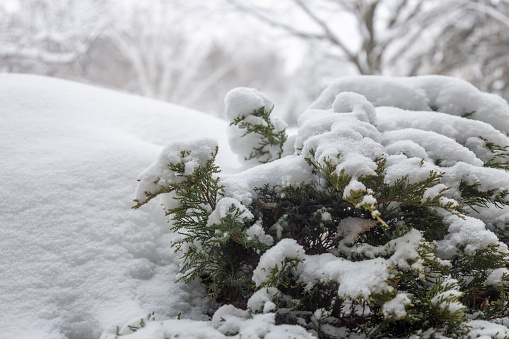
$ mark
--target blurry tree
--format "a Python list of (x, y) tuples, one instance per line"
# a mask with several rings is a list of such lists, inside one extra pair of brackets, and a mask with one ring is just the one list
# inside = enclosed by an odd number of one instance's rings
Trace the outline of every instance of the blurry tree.
[[(283, 0), (277, 6), (262, 1), (226, 0), (235, 7), (245, 13), (304, 42), (315, 55), (313, 73), (320, 73), (320, 69), (336, 70), (336, 76), (348, 74), (379, 74), (394, 75), (441, 74), (454, 75), (470, 81), (483, 90), (497, 92), (509, 100), (509, 10), (509, 1), (505, 0), (315, 0), (311, 1), (297, 0)], [(313, 84), (319, 82), (322, 77), (318, 77)]]
[(275, 48), (255, 37), (247, 41), (237, 33), (232, 33), (227, 37), (217, 37), (209, 32), (210, 28), (202, 26), (192, 8), (179, 6), (176, 1), (151, 1), (149, 6), (142, 3), (134, 3), (130, 6), (121, 8), (122, 14), (117, 16), (116, 26), (109, 32), (108, 37), (116, 48), (117, 58), (123, 62), (125, 68), (124, 72), (131, 75), (126, 82), (114, 85), (149, 97), (198, 109), (217, 115), (223, 114), (223, 101), (216, 98), (222, 98), (230, 88), (242, 85), (249, 86), (261, 86), (269, 92), (273, 92), (284, 87), (285, 80), (283, 60)]
[[(97, 0), (9, 0), (10, 6), (0, 3), (0, 55), (0, 71), (30, 73), (55, 76), (119, 89), (157, 99), (187, 106), (217, 115), (221, 115), (224, 107), (221, 99), (230, 88), (240, 86), (258, 86), (277, 97), (286, 80), (284, 60), (276, 48), (256, 35), (248, 41), (243, 36), (243, 31), (228, 32), (227, 36), (215, 35), (215, 30), (210, 30), (210, 16), (220, 17), (223, 13), (214, 12), (214, 6), (195, 4), (191, 1), (167, 0), (154, 0), (149, 3), (135, 1)], [(285, 103), (279, 103), (279, 107), (285, 107)]]
[[(4, 0), (0, 6), (0, 71), (45, 74), (115, 88), (187, 106), (217, 115), (223, 111), (222, 97), (231, 87), (244, 86), (261, 88), (271, 96), (280, 98), (277, 115), (283, 115), (292, 126), (299, 114), (334, 78), (349, 74), (371, 74), (404, 75), (434, 73), (461, 76), (484, 90), (497, 92), (509, 99), (509, 83), (508, 79), (509, 0), (284, 0), (277, 2), (265, 0), (228, 0), (206, 3), (190, 0), (154, 0), (148, 3), (132, 0)], [(239, 18), (239, 9), (250, 15)]]
[(79, 65), (78, 59), (86, 54), (107, 26), (107, 16), (101, 1), (95, 0), (78, 1), (68, 0), (53, 1), (49, 0), (24, 0), (22, 1), (11, 1), (10, 6), (0, 6), (0, 14), (2, 18), (0, 22), (0, 58), (2, 71), (19, 72), (30, 72), (40, 74), (52, 74), (64, 65)]
[(456, 17), (444, 23), (437, 33), (433, 43), (429, 44), (429, 48), (421, 48), (411, 55), (411, 69), (407, 72), (412, 75), (427, 73), (455, 75), (467, 80), (483, 90), (500, 94), (509, 100), (509, 1), (483, 0), (473, 0), (464, 3), (457, 11)]
[(431, 1), (395, 0), (318, 0), (311, 1), (297, 0), (284, 0), (278, 9), (270, 9), (257, 1), (227, 0), (233, 5), (244, 12), (257, 18), (268, 25), (278, 28), (294, 36), (311, 42), (316, 41), (324, 42), (329, 50), (334, 52), (337, 57), (351, 63), (359, 74), (376, 74), (383, 73), (387, 66), (392, 64), (416, 44), (424, 30), (447, 18), (459, 5), (458, 1), (451, 0)]

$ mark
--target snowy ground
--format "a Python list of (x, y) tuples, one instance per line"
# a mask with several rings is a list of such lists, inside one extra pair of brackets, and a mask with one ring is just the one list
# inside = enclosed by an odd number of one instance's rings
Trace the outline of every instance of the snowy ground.
[(202, 319), (204, 302), (197, 298), (201, 291), (198, 285), (188, 286), (173, 283), (177, 269), (176, 256), (169, 247), (170, 236), (161, 207), (154, 203), (139, 210), (131, 210), (138, 174), (155, 159), (163, 146), (173, 139), (196, 137), (212, 137), (218, 139), (220, 146), (219, 163), (223, 169), (235, 166), (226, 141), (224, 121), (180, 107), (65, 81), (26, 75), (0, 74), (0, 234), (0, 338), (96, 338), (133, 318), (144, 316), (151, 312), (170, 318), (182, 313), (183, 318)]

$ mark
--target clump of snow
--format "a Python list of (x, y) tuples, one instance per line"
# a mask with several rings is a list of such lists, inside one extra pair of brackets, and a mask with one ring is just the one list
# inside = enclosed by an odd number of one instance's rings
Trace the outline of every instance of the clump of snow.
[(471, 329), (470, 335), (469, 333), (469, 338), (490, 339), (506, 339), (509, 335), (509, 328), (506, 326), (483, 320), (473, 320), (468, 323)]
[[(129, 339), (144, 339), (148, 338), (153, 339), (177, 338), (184, 339), (217, 339), (238, 338), (267, 339), (313, 339), (314, 337), (299, 326), (289, 325), (275, 325), (275, 313), (258, 314), (252, 315), (247, 311), (238, 309), (231, 305), (224, 305), (216, 311), (211, 321), (193, 321), (184, 319), (180, 320), (150, 321), (145, 323), (143, 327), (134, 332), (122, 336), (122, 338)], [(118, 337), (114, 334), (105, 334), (100, 339), (113, 339)]]
[(437, 196), (441, 195), (446, 189), (450, 188), (443, 184), (438, 184), (434, 186), (426, 189), (423, 195), (421, 203), (427, 202), (426, 201), (435, 199)]
[(394, 185), (399, 180), (406, 178), (408, 182), (412, 184), (420, 182), (424, 180), (430, 176), (430, 172), (442, 173), (443, 168), (437, 166), (430, 162), (423, 161), (423, 159), (413, 157), (409, 158), (405, 155), (391, 155), (386, 157), (386, 166), (384, 182), (389, 185)]
[(238, 338), (271, 338), (276, 339), (280, 338), (287, 339), (309, 339), (314, 338), (300, 326), (284, 325), (275, 325), (275, 313), (267, 313), (250, 315), (248, 311), (241, 310), (236, 308), (231, 305), (224, 305), (216, 311), (212, 319), (212, 323), (215, 328), (226, 336), (230, 337), (238, 334)]
[(364, 192), (366, 191), (366, 188), (364, 184), (354, 179), (349, 182), (349, 183), (345, 188), (343, 194), (343, 195), (345, 198), (349, 198), (352, 194), (353, 193)]
[[(339, 175), (343, 169), (348, 176), (357, 177), (364, 175), (374, 175), (377, 167), (376, 160), (382, 156), (384, 147), (380, 144), (381, 135), (373, 124), (359, 119), (359, 112), (353, 113), (336, 113), (330, 110), (322, 111), (311, 110), (304, 113), (299, 119), (299, 130), (295, 145), (296, 150), (301, 148), (303, 157), (313, 158), (318, 163), (323, 164), (326, 160), (337, 167), (336, 171)], [(354, 106), (358, 112), (362, 109), (361, 105)]]
[(402, 318), (407, 315), (406, 311), (405, 306), (411, 303), (411, 301), (406, 293), (398, 293), (393, 299), (385, 303), (382, 308), (382, 312), (385, 317), (392, 315), (398, 318)]
[(305, 183), (310, 183), (315, 180), (312, 174), (312, 169), (303, 157), (295, 155), (291, 155), (281, 159), (248, 169), (238, 173), (233, 173), (221, 174), (221, 184), (225, 186), (225, 195), (235, 198), (247, 206), (252, 202), (253, 196), (255, 196), (254, 188), (258, 187), (262, 187), (266, 184), (274, 186), (286, 187), (292, 185), (299, 185)]
[[(509, 191), (509, 171), (502, 171), (495, 168), (480, 167), (471, 165), (463, 162), (459, 162), (446, 170), (442, 182), (447, 185), (452, 187), (455, 189), (459, 189), (460, 182), (465, 182), (466, 184), (477, 185), (478, 189), (485, 191), (493, 191), (493, 195), (501, 193), (505, 191)], [(509, 201), (509, 196), (506, 196), (504, 200)]]
[[(470, 150), (475, 153), (478, 158), (483, 161), (489, 160), (492, 156), (485, 146), (485, 142), (478, 138), (482, 136), (489, 141), (502, 146), (508, 146), (509, 142), (505, 134), (498, 130), (498, 126), (493, 126), (487, 123), (481, 121), (469, 119), (438, 112), (427, 112), (403, 110), (396, 107), (377, 107), (378, 129), (383, 133), (395, 130), (409, 129), (433, 132), (447, 137), (466, 147)], [(387, 139), (384, 144), (389, 144)]]
[(449, 313), (454, 313), (463, 311), (466, 307), (460, 302), (457, 300), (464, 294), (456, 289), (452, 289), (440, 293), (435, 296), (430, 300), (432, 304)]
[(218, 225), (220, 224), (222, 219), (229, 215), (232, 208), (240, 212), (236, 219), (238, 222), (242, 222), (245, 220), (252, 220), (254, 217), (252, 213), (243, 205), (237, 200), (233, 198), (229, 197), (223, 197), (217, 202), (214, 210), (209, 216), (207, 222), (207, 226)]
[(485, 224), (480, 220), (467, 216), (462, 217), (454, 215), (444, 215), (444, 220), (450, 225), (449, 228), (448, 233), (444, 239), (438, 242), (437, 253), (439, 253), (441, 257), (446, 259), (450, 258), (457, 253), (459, 247), (464, 247), (465, 253), (472, 255), (477, 250), (481, 250), (486, 248), (490, 245), (496, 245), (500, 246), (502, 250), (507, 251), (507, 246), (499, 241), (498, 237), (491, 231), (486, 229)]
[(147, 194), (153, 194), (162, 188), (181, 182), (183, 178), (175, 172), (170, 169), (169, 164), (176, 165), (180, 163), (184, 164), (184, 170), (186, 175), (192, 174), (198, 167), (203, 166), (214, 156), (217, 145), (217, 141), (213, 139), (210, 138), (206, 139), (182, 140), (174, 140), (164, 147), (157, 160), (140, 174), (139, 179), (139, 184), (136, 193), (136, 199), (140, 204), (147, 200)]
[(423, 259), (419, 257), (420, 244), (423, 239), (422, 234), (418, 230), (412, 229), (406, 234), (396, 239), (390, 241), (383, 246), (376, 247), (368, 244), (360, 244), (354, 247), (341, 247), (342, 250), (353, 255), (362, 255), (370, 258), (374, 258), (380, 256), (389, 257), (386, 262), (390, 266), (395, 266), (405, 270), (414, 269), (417, 271), (422, 271), (425, 269)]
[(505, 268), (500, 268), (492, 271), (487, 278), (485, 282), (487, 286), (493, 285), (494, 286), (499, 285), (504, 282), (505, 283), (507, 283), (507, 279), (509, 279), (509, 269)]
[(332, 105), (332, 110), (337, 113), (347, 113), (351, 112), (355, 114), (361, 121), (365, 121), (370, 123), (376, 126), (376, 114), (374, 106), (364, 96), (357, 93), (349, 92), (342, 92), (337, 95)]
[(483, 161), (477, 158), (476, 154), (464, 146), (452, 139), (432, 131), (425, 131), (418, 129), (408, 128), (384, 132), (383, 137), (383, 142), (388, 147), (392, 146), (392, 153), (394, 154), (395, 147), (394, 144), (403, 141), (412, 141), (424, 150), (425, 154), (421, 154), (426, 160), (430, 160), (442, 166), (451, 166), (461, 161), (477, 166), (483, 166)]
[(372, 294), (391, 291), (394, 289), (386, 282), (391, 276), (388, 264), (384, 259), (380, 258), (354, 262), (337, 257), (331, 254), (320, 254), (322, 255), (306, 256), (305, 260), (302, 265), (302, 273), (299, 280), (311, 289), (316, 283), (334, 281), (339, 283), (338, 294), (341, 298), (349, 299), (362, 298), (368, 300)]
[(257, 291), (249, 298), (247, 306), (252, 312), (258, 312), (266, 313), (274, 311), (276, 306), (273, 301), (275, 297), (279, 295), (280, 293), (278, 289), (274, 287), (269, 287), (267, 288), (263, 288)]
[(248, 236), (248, 240), (256, 240), (268, 246), (272, 246), (274, 244), (274, 240), (271, 235), (266, 234), (263, 228), (259, 222), (258, 222), (249, 227), (246, 231), (246, 235)]
[[(240, 160), (246, 166), (253, 166), (259, 164), (260, 160), (267, 161), (278, 158), (278, 154), (280, 151), (279, 145), (265, 145), (264, 150), (268, 152), (261, 160), (256, 158), (248, 160), (255, 147), (259, 147), (263, 145), (263, 140), (261, 135), (256, 133), (247, 133), (246, 129), (241, 128), (233, 123), (236, 119), (243, 119), (243, 122), (253, 125), (267, 127), (268, 123), (261, 117), (252, 114), (263, 108), (265, 113), (269, 113), (273, 110), (274, 105), (267, 95), (253, 88), (240, 87), (231, 90), (226, 94), (225, 101), (225, 112), (231, 124), (227, 130), (230, 146), (233, 152), (237, 154)], [(271, 118), (274, 128), (275, 133), (282, 132), (287, 126), (285, 122), (275, 118)], [(292, 154), (294, 150), (290, 150)]]
[(274, 246), (265, 252), (261, 257), (257, 267), (253, 272), (252, 280), (255, 282), (256, 286), (260, 286), (264, 283), (266, 283), (271, 276), (272, 271), (283, 268), (287, 260), (296, 260), (300, 261), (304, 259), (304, 249), (293, 239), (283, 239)]
[(240, 87), (231, 90), (226, 94), (224, 102), (225, 102), (225, 111), (229, 121), (231, 121), (240, 116), (248, 117), (255, 111), (263, 107), (267, 113), (272, 110), (274, 106), (273, 102), (269, 99), (267, 95), (253, 88)]

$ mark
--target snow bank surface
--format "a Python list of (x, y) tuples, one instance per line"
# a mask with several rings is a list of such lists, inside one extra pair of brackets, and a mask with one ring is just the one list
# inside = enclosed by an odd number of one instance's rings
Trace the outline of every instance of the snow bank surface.
[(225, 137), (226, 122), (191, 110), (150, 100), (55, 79), (24, 75), (0, 74), (0, 232), (0, 325), (2, 338), (97, 338), (105, 331), (113, 331), (131, 319), (143, 317), (152, 312), (170, 318), (182, 313), (182, 318), (203, 319), (204, 302), (196, 297), (203, 293), (198, 285), (187, 286), (172, 283), (178, 270), (178, 261), (170, 246), (171, 239), (162, 210), (157, 203), (135, 211), (131, 209), (138, 174), (157, 157), (163, 146), (173, 140), (200, 137), (219, 139), (220, 149), (218, 160), (223, 169), (233, 166)]

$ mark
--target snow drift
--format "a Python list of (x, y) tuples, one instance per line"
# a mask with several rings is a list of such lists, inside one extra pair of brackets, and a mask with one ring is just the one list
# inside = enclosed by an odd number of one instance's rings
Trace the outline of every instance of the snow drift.
[(204, 305), (196, 296), (201, 294), (199, 287), (172, 283), (178, 270), (176, 256), (168, 246), (171, 239), (161, 208), (155, 204), (136, 211), (131, 210), (137, 176), (157, 155), (170, 140), (198, 137), (219, 138), (220, 148), (218, 159), (224, 168), (233, 165), (224, 134), (226, 123), (218, 119), (181, 107), (65, 81), (29, 75), (0, 74), (0, 247), (0, 316), (1, 338), (98, 338), (102, 332), (154, 311), (167, 317), (174, 317), (181, 313), (183, 318), (202, 319)]

